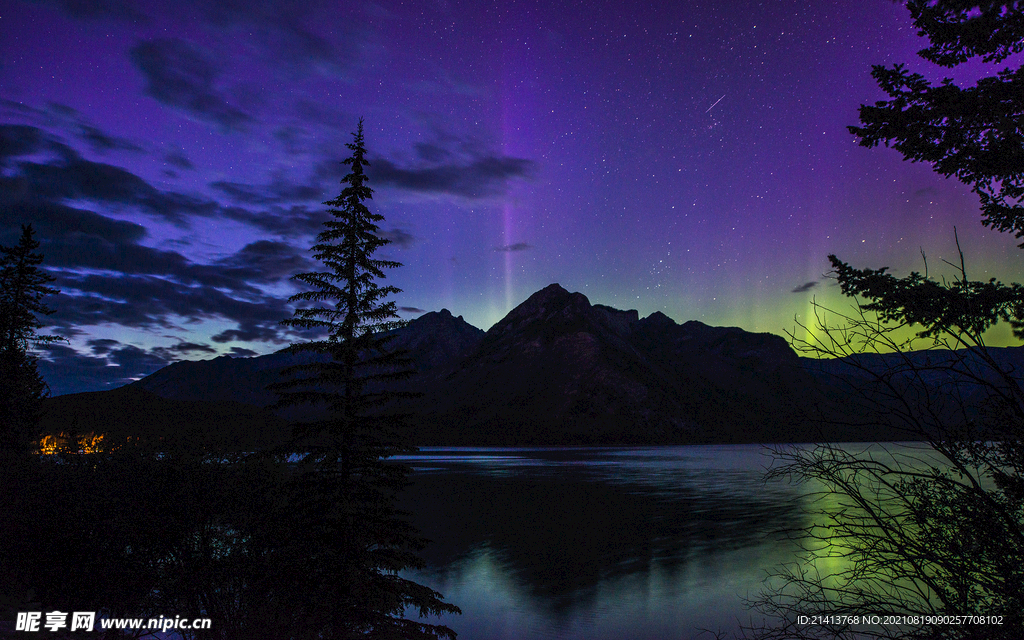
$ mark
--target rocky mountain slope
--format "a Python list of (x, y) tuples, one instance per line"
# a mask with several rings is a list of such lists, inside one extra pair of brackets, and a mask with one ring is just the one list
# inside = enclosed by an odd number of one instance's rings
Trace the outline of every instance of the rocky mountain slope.
[[(736, 442), (791, 439), (799, 424), (797, 398), (810, 382), (794, 352), (781, 337), (689, 322), (679, 325), (660, 312), (641, 320), (637, 313), (593, 304), (582, 294), (570, 293), (556, 284), (537, 292), (485, 333), (445, 310), (423, 315), (398, 332), (393, 345), (408, 350), (418, 374), (402, 386), (425, 394), (402, 407), (413, 416), (417, 442), (435, 444), (552, 444)], [(130, 386), (173, 400), (229, 400), (265, 407), (275, 398), (263, 388), (277, 379), (279, 369), (299, 361), (299, 356), (279, 353), (253, 358), (223, 358), (173, 364)]]
[[(208, 360), (175, 362), (142, 379), (127, 386), (131, 388), (146, 390), (164, 398), (181, 400), (232, 401), (263, 407), (274, 403), (277, 396), (266, 390), (267, 386), (280, 380), (280, 370), (288, 366), (313, 361), (317, 356), (313, 354), (293, 354), (279, 352), (251, 358), (235, 358), (224, 356)], [(424, 314), (397, 333), (391, 344), (394, 348), (407, 350), (418, 372), (426, 374), (443, 367), (472, 350), (484, 335), (483, 331), (468, 324), (460, 317), (453, 317), (448, 310)]]
[[(679, 324), (658, 311), (642, 320), (635, 310), (623, 311), (594, 303), (555, 284), (536, 292), (485, 333), (445, 310), (425, 314), (394, 334), (393, 347), (407, 350), (417, 373), (399, 388), (423, 393), (399, 407), (412, 417), (413, 439), (417, 444), (500, 445), (559, 444), (656, 444), (875, 440), (898, 439), (882, 425), (866, 429), (862, 420), (845, 420), (856, 408), (840, 390), (846, 382), (864, 379), (850, 363), (809, 361), (798, 357), (783, 337), (691, 322)], [(104, 394), (142, 392), (167, 401), (232, 403), (236, 423), (240, 406), (267, 408), (276, 398), (264, 388), (279, 379), (280, 369), (316, 356), (278, 353), (252, 358), (219, 357), (213, 360), (178, 362), (120, 390), (85, 395), (75, 402), (113, 407)], [(892, 356), (866, 356), (857, 362), (879, 369), (891, 365)], [(1000, 351), (1000, 358), (1024, 362), (1024, 350)], [(830, 427), (809, 419), (823, 408), (832, 421)], [(300, 410), (285, 417), (299, 420), (314, 414)], [(189, 406), (192, 415), (203, 404)], [(59, 396), (50, 403), (68, 403)], [(265, 411), (258, 419), (266, 425)]]
[(794, 392), (805, 378), (795, 354), (780, 337), (731, 329), (716, 328), (693, 322), (679, 325), (660, 313), (641, 320), (635, 310), (623, 311), (592, 303), (583, 295), (552, 285), (532, 295), (487, 332), (474, 351), (450, 365), (444, 375), (433, 378), (417, 414), (424, 440), (458, 443), (565, 444), (685, 442), (743, 442), (789, 438), (786, 433), (797, 420)]

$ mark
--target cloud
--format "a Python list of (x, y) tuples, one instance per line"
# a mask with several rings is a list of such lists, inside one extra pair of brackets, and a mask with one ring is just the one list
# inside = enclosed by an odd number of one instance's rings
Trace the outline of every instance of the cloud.
[[(454, 133), (446, 129), (443, 123), (428, 120), (425, 125), (431, 132), (433, 140), (414, 143), (412, 156), (402, 155), (395, 159), (370, 156), (367, 172), (371, 187), (388, 186), (421, 193), (450, 194), (472, 199), (487, 197), (506, 193), (512, 180), (532, 178), (537, 166), (532, 160), (504, 155), (496, 151), (487, 140), (475, 135)], [(338, 158), (330, 157), (318, 161), (312, 179), (318, 184), (340, 180), (349, 170)]]
[[(0, 244), (15, 245), (22, 223), (31, 223), (36, 230), (45, 269), (57, 278), (54, 284), (62, 292), (45, 300), (57, 312), (45, 318), (46, 332), (87, 341), (83, 344), (47, 346), (39, 367), (57, 394), (117, 387), (183, 358), (211, 355), (229, 350), (233, 355), (255, 355), (249, 345), (232, 343), (250, 341), (280, 345), (293, 341), (293, 330), (278, 323), (294, 314), (280, 287), (294, 273), (313, 270), (307, 247), (297, 247), (285, 240), (319, 230), (327, 213), (298, 205), (268, 204), (257, 209), (224, 205), (214, 200), (159, 190), (138, 176), (118, 166), (86, 160), (44, 130), (32, 126), (0, 125), (0, 160), (7, 168), (0, 176)], [(235, 220), (270, 231), (279, 239), (254, 241), (219, 259), (197, 262), (164, 244), (155, 248), (145, 224), (115, 219), (92, 210), (92, 203), (104, 209), (132, 208), (184, 226), (197, 216)], [(90, 327), (101, 326), (182, 336), (175, 344), (145, 349), (109, 338), (90, 339)], [(278, 199), (298, 189), (279, 178), (264, 188), (268, 199)], [(214, 321), (221, 325), (216, 336), (201, 339), (187, 324)], [(398, 244), (412, 242), (410, 233), (395, 229)], [(57, 158), (39, 157), (56, 150)], [(79, 130), (75, 120), (71, 130)]]
[(416, 314), (420, 314), (425, 313), (425, 310), (419, 308), (406, 306), (402, 306), (397, 309), (402, 312)]
[[(292, 183), (280, 176), (261, 186), (222, 182), (218, 192), (248, 201), (225, 204), (213, 198), (165, 191), (121, 166), (88, 160), (41, 127), (2, 123), (0, 133), (0, 244), (15, 245), (22, 223), (33, 223), (44, 259), (43, 267), (58, 279), (53, 284), (62, 292), (45, 300), (57, 312), (45, 318), (47, 332), (75, 339), (73, 345), (49, 345), (39, 368), (58, 394), (116, 387), (146, 375), (176, 360), (225, 352), (248, 356), (256, 353), (249, 341), (282, 346), (300, 335), (279, 322), (294, 315), (282, 287), (293, 274), (313, 270), (307, 246), (298, 247), (288, 240), (320, 231), (327, 213), (288, 199), (312, 197), (318, 183)], [(198, 217), (232, 220), (267, 231), (275, 239), (257, 240), (219, 258), (196, 261), (181, 252), (188, 242), (155, 244), (138, 212), (185, 227)], [(125, 148), (118, 139), (84, 122), (74, 109), (52, 104), (33, 116), (90, 137), (98, 148)], [(89, 335), (94, 326), (118, 327), (126, 333), (157, 331), (164, 336), (181, 336), (174, 345), (147, 348)], [(410, 232), (396, 228), (385, 232), (402, 248), (416, 241)], [(188, 325), (211, 321), (220, 324), (213, 337), (197, 333)], [(175, 149), (162, 156), (176, 167), (187, 168), (192, 163)], [(118, 220), (100, 212), (129, 210), (136, 221)], [(319, 337), (305, 331), (303, 339)]]
[(801, 293), (806, 292), (817, 286), (819, 283), (816, 281), (809, 281), (794, 288), (791, 292), (794, 293)]
[(235, 201), (247, 204), (265, 204), (300, 201), (321, 201), (324, 196), (324, 191), (321, 187), (313, 185), (302, 185), (288, 182), (280, 178), (275, 178), (270, 185), (263, 187), (228, 181), (217, 181), (210, 183), (211, 187), (223, 193)]
[(287, 154), (295, 156), (303, 156), (308, 153), (311, 143), (312, 137), (305, 128), (293, 125), (285, 125), (274, 130), (273, 137), (282, 144)]
[[(46, 267), (58, 278), (54, 284), (63, 293), (47, 301), (57, 312), (46, 320), (58, 329), (54, 332), (68, 336), (84, 327), (110, 323), (136, 329), (177, 328), (176, 322), (218, 319), (236, 323), (236, 333), (222, 336), (230, 339), (256, 339), (280, 344), (283, 340), (278, 321), (292, 314), (285, 300), (260, 289), (306, 267), (308, 263), (299, 250), (280, 241), (257, 241), (212, 264), (196, 264), (178, 253), (145, 246), (140, 243), (148, 235), (144, 226), (135, 223), (113, 220), (93, 212), (48, 202), (18, 202), (0, 208), (0, 243), (12, 244), (19, 224), (30, 221), (36, 229)], [(97, 341), (92, 348), (109, 350), (113, 345)]]
[(45, 149), (57, 150), (59, 159), (45, 163), (26, 161), (16, 163), (18, 172), (7, 176), (0, 174), (0, 205), (30, 202), (58, 202), (62, 200), (90, 200), (100, 203), (136, 207), (180, 227), (188, 227), (192, 217), (224, 218), (255, 226), (265, 231), (286, 237), (305, 235), (320, 229), (326, 214), (297, 204), (287, 208), (280, 205), (294, 200), (321, 196), (319, 187), (291, 184), (278, 177), (261, 192), (254, 187), (232, 183), (215, 183), (221, 190), (246, 195), (243, 199), (265, 203), (261, 210), (252, 210), (239, 206), (226, 206), (214, 200), (180, 193), (160, 190), (138, 176), (120, 167), (84, 159), (74, 151), (57, 143), (36, 127), (0, 126), (0, 166), (4, 166), (6, 157), (29, 155)]
[(0, 235), (9, 235), (20, 221), (31, 222), (38, 232), (37, 237), (41, 242), (47, 265), (73, 269), (88, 269), (118, 272), (124, 274), (150, 274), (174, 277), (188, 284), (204, 283), (213, 286), (225, 286), (235, 283), (237, 277), (217, 278), (218, 270), (192, 263), (179, 253), (144, 246), (138, 243), (147, 233), (144, 227), (135, 223), (113, 220), (92, 212), (51, 203), (18, 203), (0, 209)]
[(10, 158), (29, 155), (38, 151), (43, 147), (44, 135), (42, 131), (36, 127), (25, 125), (2, 124), (0, 128), (0, 167), (4, 166), (7, 158)]
[(191, 170), (195, 168), (193, 164), (182, 152), (169, 152), (164, 157), (165, 161), (170, 164), (181, 169)]
[(368, 171), (371, 183), (390, 185), (407, 190), (428, 193), (445, 193), (471, 198), (477, 198), (501, 194), (507, 191), (509, 180), (530, 177), (536, 164), (529, 159), (489, 155), (466, 162), (445, 164), (423, 168), (405, 169), (386, 159), (371, 160), (371, 165)]
[(143, 74), (147, 80), (146, 94), (167, 105), (181, 110), (200, 119), (219, 124), (224, 131), (239, 130), (252, 119), (249, 115), (230, 104), (218, 94), (214, 86), (219, 71), (209, 58), (192, 45), (182, 40), (173, 39), (153, 39), (138, 44), (130, 50), (130, 56), (134, 64)]
[(58, 395), (117, 388), (146, 376), (171, 363), (166, 354), (154, 349), (148, 350), (132, 345), (126, 345), (115, 340), (104, 339), (89, 342), (102, 342), (98, 350), (94, 348), (92, 353), (82, 353), (66, 345), (60, 344), (45, 345), (38, 366), (43, 378), (48, 381), (52, 395)]
[(214, 181), (208, 185), (223, 193), (232, 199), (238, 202), (249, 203), (266, 203), (269, 199), (265, 194), (260, 193), (254, 186), (228, 181)]
[(157, 190), (137, 176), (121, 168), (109, 164), (93, 162), (79, 158), (67, 163), (57, 164), (42, 164), (24, 161), (20, 166), (22, 179), (27, 183), (24, 188), (30, 190), (33, 196), (48, 199), (89, 199), (102, 201), (139, 204), (156, 196)]
[(430, 78), (424, 78), (405, 84), (408, 89), (425, 93), (445, 95), (457, 95), (480, 99), (488, 98), (492, 93), (484, 86), (476, 85), (462, 80), (453, 76), (443, 68), (437, 68)]
[[(281, 237), (296, 237), (315, 233), (322, 225), (327, 213), (298, 204), (282, 206), (292, 199), (320, 196), (317, 186), (290, 184), (279, 176), (259, 194), (252, 187), (253, 199), (269, 202), (255, 210), (237, 205), (226, 205), (208, 198), (157, 189), (144, 179), (118, 166), (87, 160), (39, 128), (19, 125), (0, 125), (0, 166), (13, 166), (15, 170), (0, 175), (0, 217), (41, 218), (55, 234), (68, 224), (67, 217), (88, 224), (99, 224), (96, 214), (68, 208), (63, 201), (92, 201), (102, 205), (116, 205), (135, 209), (158, 217), (179, 227), (188, 227), (193, 217), (228, 219), (252, 226)], [(36, 154), (42, 151), (56, 151), (57, 158), (13, 161), (9, 159)], [(179, 166), (190, 164), (185, 157), (175, 160)]]
[(236, 346), (231, 348), (228, 355), (235, 357), (252, 357), (260, 355), (259, 353), (250, 349), (249, 349)]
[(290, 277), (297, 273), (311, 270), (315, 266), (313, 262), (305, 257), (293, 246), (279, 241), (261, 240), (246, 245), (237, 252), (217, 263), (229, 268), (229, 273), (237, 273), (252, 282), (273, 282)]
[(423, 160), (428, 162), (437, 163), (447, 160), (452, 157), (452, 152), (439, 144), (419, 142), (414, 144), (415, 149), (418, 157)]
[(166, 351), (177, 353), (206, 353), (215, 354), (218, 352), (209, 345), (184, 341), (163, 349)]
[(95, 339), (87, 341), (87, 344), (95, 355), (102, 355), (108, 353), (121, 343), (120, 341), (113, 339)]
[[(148, 235), (145, 227), (137, 223), (112, 219), (93, 212), (60, 204), (37, 201), (6, 202), (0, 201), (0, 232), (0, 237), (9, 240), (20, 231), (20, 224), (32, 223), (37, 233), (37, 239), (46, 244), (61, 245), (93, 237), (112, 244), (115, 248), (120, 245), (137, 243)], [(52, 257), (48, 255), (46, 264), (54, 264)], [(79, 264), (73, 261), (69, 264)]]
[[(185, 341), (181, 341), (177, 344), (167, 347), (158, 346), (150, 349), (150, 354), (159, 356), (163, 359), (174, 359), (176, 355), (196, 352), (216, 354), (216, 350), (208, 345)], [(86, 342), (94, 355), (112, 355), (120, 353), (125, 353), (123, 343), (114, 339), (93, 339)]]
[[(234, 341), (244, 341), (248, 342), (252, 341), (273, 342), (279, 344), (283, 344), (287, 341), (279, 339), (280, 331), (276, 326), (263, 324), (251, 323), (241, 323), (237, 329), (227, 330), (211, 337), (214, 342), (221, 344)], [(284, 319), (283, 315), (280, 319)]]
[[(88, 341), (89, 353), (83, 353), (64, 344), (44, 345), (39, 363), (39, 371), (48, 382), (52, 395), (58, 395), (117, 388), (153, 373), (179, 359), (183, 354), (215, 354), (215, 350), (207, 345), (183, 341), (169, 347), (157, 347), (146, 349), (126, 344), (114, 339), (94, 339)], [(242, 348), (235, 348), (231, 352), (250, 351)]]
[(0, 98), (0, 108), (15, 112), (21, 116), (30, 117), (37, 116), (42, 112), (38, 109), (16, 101)]
[(495, 247), (493, 251), (504, 252), (518, 252), (527, 250), (533, 248), (532, 245), (522, 242), (512, 244), (503, 246)]
[(142, 151), (142, 148), (126, 139), (110, 135), (91, 125), (80, 124), (80, 135), (90, 146), (94, 152), (101, 152), (120, 150), (138, 152)]
[(179, 226), (188, 226), (187, 217), (193, 215), (210, 217), (219, 212), (220, 205), (214, 201), (174, 192), (160, 191), (141, 178), (119, 167), (75, 157), (67, 159), (63, 162), (43, 164), (25, 161), (19, 164), (20, 173), (11, 177), (0, 177), (0, 184), (7, 193), (0, 196), (0, 202), (15, 200), (42, 200), (55, 201), (63, 199), (79, 200), (84, 199), (107, 203), (135, 206)]
[(44, 353), (38, 363), (39, 371), (50, 387), (51, 394), (60, 395), (117, 388), (153, 372), (170, 363), (156, 358), (139, 358), (133, 361), (129, 356), (132, 352), (120, 354), (120, 360), (129, 366), (119, 365), (105, 355), (96, 356), (81, 353), (66, 345), (52, 344), (44, 346)]
[[(270, 53), (278, 68), (289, 72), (293, 79), (299, 79), (315, 73), (332, 77), (346, 77), (351, 66), (359, 56), (361, 47), (366, 40), (366, 30), (354, 15), (345, 16), (339, 21), (342, 26), (333, 28), (334, 40), (328, 40), (305, 27), (304, 23), (309, 20), (307, 3), (253, 2), (249, 0), (215, 0), (204, 3), (205, 15), (213, 26), (221, 30), (237, 25), (249, 37), (254, 37), (262, 45), (261, 49)], [(345, 4), (334, 6), (334, 12), (345, 12)]]
[(399, 228), (392, 228), (392, 229), (382, 232), (381, 236), (385, 239), (389, 240), (392, 244), (402, 249), (409, 249), (414, 245), (416, 238), (411, 234)]
[(221, 217), (252, 225), (277, 236), (294, 238), (315, 234), (322, 230), (324, 221), (330, 216), (323, 210), (313, 210), (304, 205), (292, 205), (287, 208), (276, 205), (271, 205), (259, 210), (254, 211), (241, 207), (224, 207), (217, 213)]
[[(76, 327), (115, 324), (138, 329), (178, 329), (179, 321), (194, 322), (217, 319), (233, 321), (249, 335), (276, 343), (282, 342), (275, 323), (291, 314), (284, 300), (261, 292), (242, 283), (226, 291), (208, 285), (198, 284), (188, 285), (174, 279), (147, 274), (130, 275), (78, 274), (63, 272), (54, 284), (63, 292), (49, 301), (56, 312), (47, 319), (58, 327), (65, 325)], [(229, 282), (229, 278), (217, 273), (216, 281)]]
[[(110, 134), (91, 124), (75, 109), (62, 104), (50, 102), (45, 109), (26, 108), (19, 117), (51, 127), (73, 132), (95, 152), (104, 153), (111, 151), (129, 151), (138, 153), (144, 151), (142, 147), (127, 139)], [(28, 124), (2, 124), (0, 128), (0, 166), (3, 166), (6, 158), (31, 155), (47, 151), (68, 162), (81, 159), (79, 153), (42, 129)], [(4, 101), (0, 106), (7, 107), (15, 103)]]
[(51, 0), (41, 3), (55, 6), (71, 18), (80, 19), (100, 19), (107, 18), (138, 21), (146, 18), (129, 3), (122, 0)]
[(125, 370), (134, 373), (148, 371), (154, 371), (167, 365), (169, 361), (151, 350), (147, 350), (133, 345), (126, 345), (109, 352), (108, 359)]

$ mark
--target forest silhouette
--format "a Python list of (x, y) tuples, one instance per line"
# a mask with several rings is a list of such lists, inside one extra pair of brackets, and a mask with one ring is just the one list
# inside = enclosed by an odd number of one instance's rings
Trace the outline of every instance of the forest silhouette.
[[(312, 351), (330, 356), (326, 361), (288, 371), (276, 388), (283, 404), (310, 402), (327, 410), (324, 420), (295, 423), (285, 438), (279, 430), (263, 440), (228, 429), (215, 433), (177, 424), (128, 432), (78, 433), (71, 415), (61, 434), (39, 434), (40, 403), (47, 393), (27, 346), (57, 338), (36, 335), (45, 296), (54, 294), (28, 227), (18, 248), (4, 249), (3, 279), (4, 342), (0, 347), (5, 383), (0, 493), (0, 521), (4, 521), (4, 538), (0, 545), (0, 618), (13, 621), (17, 613), (91, 611), (104, 618), (157, 618), (165, 615), (212, 619), (210, 629), (176, 630), (183, 638), (455, 638), (450, 627), (422, 622), (420, 616), (460, 613), (437, 592), (399, 576), (402, 570), (422, 566), (416, 553), (426, 543), (393, 506), (407, 470), (386, 458), (413, 450), (403, 436), (400, 417), (387, 410), (393, 399), (388, 393), (366, 391), (367, 382), (407, 375), (400, 352), (385, 350), (387, 331), (398, 327), (394, 303), (385, 299), (399, 290), (378, 285), (384, 270), (400, 264), (372, 258), (375, 251), (389, 242), (378, 234), (380, 217), (363, 204), (373, 195), (363, 169), (367, 164), (361, 119), (353, 140), (342, 194), (327, 203), (331, 216), (312, 250), (326, 270), (295, 276), (313, 290), (295, 295), (296, 315), (282, 323), (323, 337), (291, 346), (295, 352)], [(135, 632), (108, 630), (103, 637), (132, 637)], [(261, 446), (256, 452), (240, 450), (240, 442)], [(52, 636), (73, 635), (66, 626)]]

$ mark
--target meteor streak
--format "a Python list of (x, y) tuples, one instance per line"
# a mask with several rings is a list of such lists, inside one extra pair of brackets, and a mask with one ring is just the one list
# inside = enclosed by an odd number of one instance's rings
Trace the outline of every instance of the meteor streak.
[(723, 96), (718, 99), (715, 103), (711, 105), (705, 113), (707, 113), (723, 99), (724, 99), (725, 95), (724, 93)]

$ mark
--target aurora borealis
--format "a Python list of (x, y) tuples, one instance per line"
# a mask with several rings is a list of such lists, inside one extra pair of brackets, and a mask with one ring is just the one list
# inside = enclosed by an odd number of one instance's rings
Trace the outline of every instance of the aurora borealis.
[(40, 367), (55, 393), (111, 389), (176, 360), (269, 353), (297, 338), (276, 323), (289, 315), (290, 274), (314, 268), (307, 251), (325, 215), (322, 201), (335, 197), (355, 122), (364, 116), (375, 210), (386, 216), (387, 256), (406, 265), (388, 274), (406, 318), (444, 307), (484, 330), (536, 290), (555, 282), (600, 304), (780, 334), (805, 317), (812, 297), (825, 304), (846, 304), (825, 278), (830, 252), (862, 268), (888, 266), (897, 274), (922, 269), (921, 250), (935, 275), (955, 256), (954, 224), (974, 279), (1022, 280), (1015, 239), (981, 227), (976, 195), (889, 150), (860, 148), (845, 127), (857, 123), (857, 106), (884, 98), (870, 76), (870, 65), (905, 62), (931, 79), (971, 80), (1021, 61), (943, 70), (914, 56), (922, 46), (904, 6), (890, 2), (554, 2), (117, 2), (0, 0), (0, 245), (16, 243), (20, 224), (32, 222), (61, 295), (49, 299), (55, 330), (71, 342), (46, 347)]

